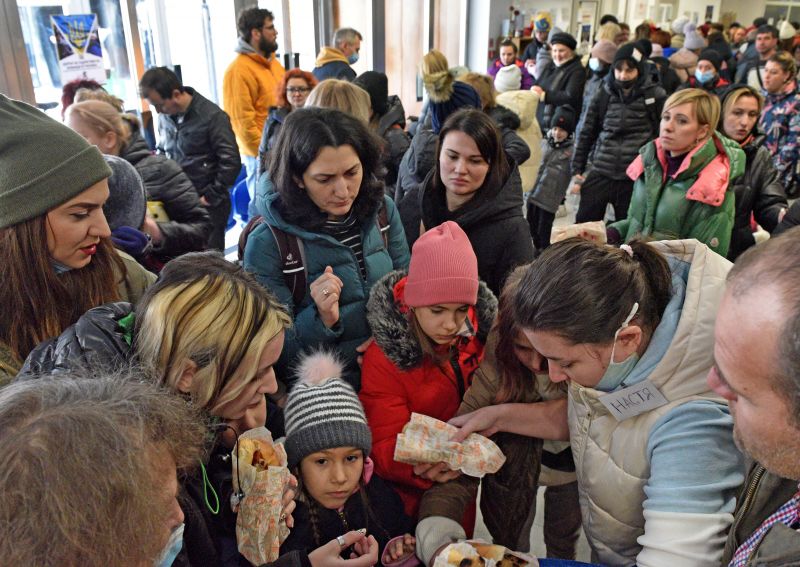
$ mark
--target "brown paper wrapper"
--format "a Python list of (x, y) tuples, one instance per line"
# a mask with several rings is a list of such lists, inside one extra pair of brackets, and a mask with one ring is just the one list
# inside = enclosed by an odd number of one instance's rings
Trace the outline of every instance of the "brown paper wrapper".
[(437, 419), (412, 412), (411, 418), (397, 438), (394, 461), (411, 464), (446, 462), (452, 470), (459, 470), (467, 475), (480, 478), (498, 471), (505, 461), (505, 457), (497, 445), (487, 438), (474, 433), (469, 435), (461, 444), (449, 440), (457, 432), (457, 428)]
[(235, 449), (232, 453), (233, 478), (234, 490), (239, 491), (239, 479), (244, 497), (240, 504), (237, 517), (236, 532), (239, 552), (254, 565), (274, 562), (280, 554), (280, 545), (289, 536), (289, 528), (280, 520), (283, 493), (290, 479), (285, 449), (282, 444), (275, 444), (269, 431), (264, 426), (244, 433), (240, 438), (260, 439), (273, 445), (282, 466), (270, 466), (267, 470), (259, 471), (250, 463), (243, 461), (239, 464), (238, 480), (237, 477), (237, 457)]
[(539, 563), (537, 559), (531, 555), (513, 551), (502, 546), (489, 544), (478, 540), (469, 540), (450, 544), (441, 551), (434, 561), (434, 567), (463, 567), (467, 565), (471, 567), (538, 567)]

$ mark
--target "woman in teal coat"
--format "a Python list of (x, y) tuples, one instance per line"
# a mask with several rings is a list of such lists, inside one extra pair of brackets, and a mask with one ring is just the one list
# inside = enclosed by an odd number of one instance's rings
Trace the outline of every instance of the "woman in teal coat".
[(360, 385), (357, 350), (371, 335), (366, 316), (366, 303), (372, 285), (388, 272), (408, 267), (409, 253), (399, 215), (391, 199), (384, 197), (380, 161), (380, 143), (359, 120), (337, 110), (305, 107), (292, 113), (286, 118), (269, 167), (268, 177), (276, 189), (267, 195), (262, 211), (265, 220), (250, 233), (244, 252), (244, 267), (293, 311), (294, 327), (286, 333), (286, 342), (281, 360), (289, 369), (303, 350), (323, 348), (336, 352), (346, 365), (346, 378), (357, 391)]
[(720, 115), (720, 104), (717, 98), (700, 89), (685, 89), (670, 96), (665, 103), (660, 125), (660, 137), (640, 148), (639, 155), (627, 169), (628, 176), (635, 181), (628, 217), (609, 226), (608, 231), (609, 243), (623, 243), (642, 236), (657, 240), (696, 238), (724, 257), (728, 253), (735, 216), (735, 199), (731, 181), (744, 173), (745, 156), (739, 145), (715, 131)]

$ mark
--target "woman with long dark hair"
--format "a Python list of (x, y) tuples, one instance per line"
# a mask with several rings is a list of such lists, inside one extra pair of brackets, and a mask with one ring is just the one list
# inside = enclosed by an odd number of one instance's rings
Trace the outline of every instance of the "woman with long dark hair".
[[(358, 390), (359, 380), (356, 349), (372, 335), (366, 321), (365, 305), (372, 285), (391, 270), (408, 267), (409, 255), (401, 222), (391, 199), (385, 198), (380, 177), (380, 142), (361, 121), (340, 111), (320, 108), (305, 108), (289, 113), (274, 151), (278, 157), (270, 161), (268, 174), (276, 190), (266, 196), (264, 221), (249, 234), (244, 253), (244, 266), (264, 285), (270, 288), (292, 312), (295, 325), (287, 333), (283, 362), (292, 363), (303, 349), (325, 347), (334, 350), (345, 362), (345, 379)], [(287, 267), (287, 256), (290, 252), (295, 263)], [(281, 251), (284, 244), (294, 248), (294, 252)]]
[(437, 226), (448, 220), (458, 223), (466, 233), (478, 259), (479, 276), (495, 294), (499, 294), (506, 276), (516, 267), (533, 259), (533, 246), (527, 223), (522, 214), (522, 187), (517, 165), (506, 155), (499, 132), (491, 118), (480, 110), (465, 109), (452, 114), (445, 123), (438, 135), (437, 158), (434, 168), (425, 179), (419, 199), (423, 229)]
[(129, 256), (115, 251), (102, 207), (109, 195), (107, 178), (112, 174), (99, 151), (75, 133), (28, 105), (0, 96), (0, 120), (3, 126), (0, 136), (0, 262), (3, 267), (3, 283), (0, 287), (0, 300), (5, 314), (0, 319), (0, 381), (17, 373), (21, 363), (39, 342), (58, 335), (89, 309), (103, 303), (125, 299), (136, 303), (146, 286), (156, 278), (140, 266)]

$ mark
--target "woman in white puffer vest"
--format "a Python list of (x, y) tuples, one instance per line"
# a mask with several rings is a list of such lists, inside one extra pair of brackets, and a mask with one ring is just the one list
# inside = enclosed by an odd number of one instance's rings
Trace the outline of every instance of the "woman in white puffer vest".
[(733, 422), (726, 402), (710, 391), (705, 379), (713, 363), (714, 321), (730, 262), (696, 241), (633, 242), (619, 250), (572, 238), (549, 247), (528, 269), (518, 287), (514, 311), (518, 324), (541, 357), (552, 381), (569, 383), (568, 399), (555, 412), (545, 404), (505, 404), (485, 408), (458, 422), (468, 431), (505, 431), (543, 437), (549, 434), (542, 425), (546, 410), (568, 427), (578, 478), (583, 526), (597, 563), (612, 565), (649, 567), (718, 566), (731, 521), (736, 493), (743, 479), (743, 460), (732, 439)]

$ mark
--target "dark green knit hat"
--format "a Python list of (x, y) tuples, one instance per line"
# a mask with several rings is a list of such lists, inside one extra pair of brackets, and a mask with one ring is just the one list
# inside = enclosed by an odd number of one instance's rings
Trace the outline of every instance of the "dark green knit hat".
[(0, 95), (0, 228), (5, 228), (39, 216), (73, 198), (88, 188), (111, 175), (111, 171), (97, 148), (89, 144), (78, 134), (30, 105)]

